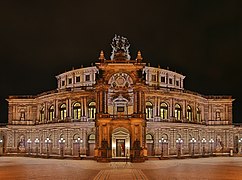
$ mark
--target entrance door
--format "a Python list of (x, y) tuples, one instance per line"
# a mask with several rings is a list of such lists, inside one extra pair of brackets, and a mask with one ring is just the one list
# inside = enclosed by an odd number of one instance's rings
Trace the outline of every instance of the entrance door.
[(116, 142), (116, 157), (125, 157), (125, 139), (117, 139)]

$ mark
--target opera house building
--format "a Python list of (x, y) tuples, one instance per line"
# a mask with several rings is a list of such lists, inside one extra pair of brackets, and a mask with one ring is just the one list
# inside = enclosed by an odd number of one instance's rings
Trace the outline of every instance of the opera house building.
[(106, 59), (103, 50), (94, 66), (70, 70), (56, 76), (57, 82), (55, 90), (36, 95), (8, 96), (8, 124), (0, 127), (0, 154), (25, 154), (40, 156), (74, 157), (91, 158), (100, 161), (110, 161), (114, 159), (121, 159), (128, 158), (133, 161), (141, 162), (153, 157), (170, 157), (201, 156), (221, 154), (237, 153), (241, 151), (239, 142), (242, 137), (242, 127), (233, 125), (232, 118), (232, 104), (234, 99), (230, 96), (205, 96), (185, 89), (184, 84), (185, 76), (176, 72), (158, 67), (153, 67), (143, 62), (141, 52), (137, 52), (137, 57), (132, 59), (129, 53), (129, 43), (126, 38), (115, 35), (111, 43), (112, 48), (111, 57)]

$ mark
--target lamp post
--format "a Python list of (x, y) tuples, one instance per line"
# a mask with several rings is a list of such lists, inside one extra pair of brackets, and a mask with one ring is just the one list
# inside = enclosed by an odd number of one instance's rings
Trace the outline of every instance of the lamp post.
[(83, 153), (83, 139), (80, 139), (81, 148), (80, 157), (82, 157)]
[(209, 140), (210, 146), (210, 154), (213, 155), (213, 148), (214, 140), (212, 139)]
[(64, 155), (64, 148), (65, 140), (62, 136), (59, 140), (60, 148), (60, 155), (63, 159)]
[(159, 143), (161, 144), (161, 159), (163, 157), (164, 153), (164, 146), (163, 148), (164, 143), (168, 142), (162, 137), (163, 138), (159, 139)]
[(3, 153), (1, 149), (3, 147), (1, 147), (3, 143), (3, 141), (4, 140), (0, 139), (0, 155)]
[(181, 155), (181, 146), (183, 142), (184, 141), (180, 138), (179, 137), (176, 141), (178, 149), (178, 157), (182, 156)]
[(205, 156), (205, 149), (206, 139), (204, 138), (203, 137), (201, 143), (202, 141), (202, 156)]
[(241, 154), (241, 149), (242, 139), (241, 137), (238, 141), (239, 145), (239, 154)]
[(194, 152), (196, 140), (194, 137), (190, 140), (190, 142), (192, 145), (192, 155), (193, 157), (195, 153)]
[(80, 157), (80, 144), (81, 140), (79, 136), (74, 142), (78, 145), (77, 148), (78, 153), (78, 157)]
[(49, 145), (51, 142), (51, 141), (48, 136), (45, 141), (47, 148), (47, 153), (46, 154), (48, 159), (49, 155)]
[(36, 152), (36, 156), (38, 156), (38, 150), (39, 142), (40, 142), (38, 138), (35, 139)]
[(28, 155), (30, 155), (31, 149), (31, 145), (32, 141), (29, 139), (27, 140), (28, 148)]

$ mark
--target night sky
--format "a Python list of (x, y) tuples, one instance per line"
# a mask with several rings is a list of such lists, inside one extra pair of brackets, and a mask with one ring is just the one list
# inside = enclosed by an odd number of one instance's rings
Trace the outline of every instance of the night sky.
[(100, 51), (104, 50), (106, 59), (110, 58), (111, 48), (110, 43), (115, 34), (127, 37), (131, 45), (130, 50), (132, 59), (136, 58), (137, 51), (141, 50), (144, 61), (155, 67), (159, 66), (181, 73), (186, 76), (185, 83), (185, 88), (205, 95), (231, 95), (235, 100), (233, 105), (234, 111), (233, 122), (242, 122), (242, 77), (241, 73), (242, 67), (242, 18), (241, 1), (227, 0), (188, 0), (166, 1), (161, 0), (153, 1), (116, 1), (112, 0), (106, 1), (95, 0), (89, 1), (57, 1), (9, 0), (0, 2), (0, 58), (1, 62), (0, 75), (0, 122), (7, 122), (7, 103), (5, 99), (10, 95), (34, 95), (57, 88), (55, 76), (73, 68), (87, 67), (98, 61)]

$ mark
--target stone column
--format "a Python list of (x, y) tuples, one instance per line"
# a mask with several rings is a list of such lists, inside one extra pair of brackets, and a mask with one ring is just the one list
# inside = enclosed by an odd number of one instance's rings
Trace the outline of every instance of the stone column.
[(73, 100), (69, 99), (69, 105), (68, 103), (69, 111), (68, 115), (71, 120), (72, 117), (72, 107), (71, 103), (72, 105), (72, 101)]
[(83, 103), (84, 107), (84, 111), (83, 115), (86, 116), (87, 116), (87, 97), (85, 96), (83, 101), (84, 105)]

